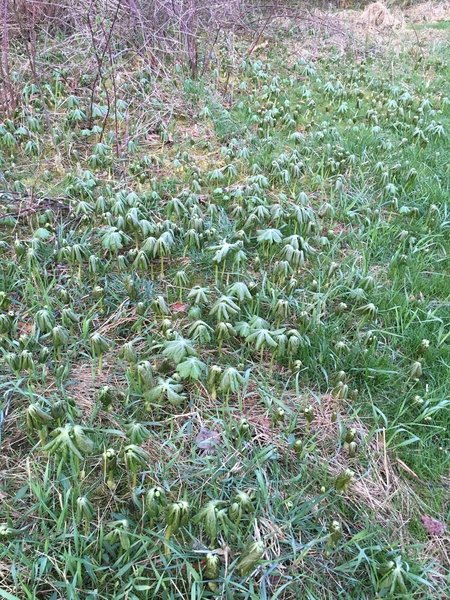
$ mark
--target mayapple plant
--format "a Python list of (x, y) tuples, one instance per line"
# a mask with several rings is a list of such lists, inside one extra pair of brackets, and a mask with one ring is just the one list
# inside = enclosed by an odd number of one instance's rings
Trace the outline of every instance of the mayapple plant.
[(213, 592), (217, 592), (218, 588), (216, 581), (219, 578), (221, 565), (220, 559), (218, 555), (211, 552), (207, 553), (205, 561), (204, 573), (204, 577), (208, 582), (208, 588)]
[(181, 379), (186, 379), (192, 381), (197, 381), (203, 379), (207, 372), (207, 365), (202, 361), (195, 356), (191, 356), (186, 358), (176, 366), (176, 371), (179, 375)]
[(309, 405), (309, 406), (304, 408), (303, 413), (305, 419), (308, 425), (311, 425), (315, 417), (313, 405)]
[(354, 472), (350, 469), (346, 469), (346, 470), (340, 473), (336, 478), (335, 483), (335, 490), (341, 493), (346, 493), (353, 482), (354, 482), (355, 476)]
[(243, 418), (233, 427), (233, 432), (236, 436), (241, 438), (245, 440), (250, 438), (252, 433), (252, 427), (250, 423), (249, 423), (247, 419)]
[(239, 372), (236, 368), (232, 367), (228, 367), (221, 373), (219, 387), (219, 391), (223, 392), (227, 398), (230, 394), (234, 394), (238, 392), (245, 383), (245, 379)]
[(213, 330), (207, 323), (201, 320), (197, 320), (188, 328), (188, 334), (190, 338), (200, 344), (204, 345), (208, 344), (211, 340), (211, 334)]
[(130, 444), (124, 447), (123, 453), (125, 464), (129, 478), (130, 486), (132, 490), (136, 487), (137, 481), (138, 473), (146, 468), (149, 463), (149, 456), (145, 450), (135, 444)]
[(84, 524), (84, 531), (85, 535), (88, 535), (90, 527), (90, 524), (94, 514), (94, 508), (92, 504), (86, 496), (81, 496), (77, 498), (76, 505), (76, 515), (78, 520)]
[(235, 303), (233, 299), (229, 296), (222, 295), (214, 304), (211, 309), (210, 314), (211, 316), (215, 316), (218, 322), (230, 322), (240, 311), (240, 307)]
[(184, 338), (180, 335), (177, 334), (175, 339), (167, 341), (163, 343), (163, 348), (162, 355), (171, 360), (176, 364), (178, 364), (188, 357), (196, 356), (196, 352), (194, 348), (191, 340)]
[(239, 524), (241, 520), (243, 515), (251, 513), (254, 509), (252, 501), (250, 497), (246, 492), (242, 491), (238, 491), (235, 496), (228, 510), (228, 515), (231, 521), (232, 522), (237, 525)]
[(47, 306), (36, 312), (35, 318), (35, 322), (39, 333), (44, 334), (50, 333), (55, 325), (55, 319), (53, 314)]
[(103, 357), (106, 352), (110, 349), (111, 343), (110, 341), (98, 332), (91, 333), (90, 340), (91, 350), (93, 357), (98, 358), (98, 373), (100, 374), (102, 371)]
[(150, 437), (150, 433), (146, 427), (142, 424), (134, 421), (133, 422), (127, 423), (124, 427), (125, 432), (129, 440), (132, 445), (139, 445), (146, 441)]
[(104, 451), (102, 455), (103, 461), (103, 474), (104, 480), (109, 489), (113, 489), (115, 485), (115, 473), (117, 465), (117, 456), (116, 452), (113, 448), (109, 448)]
[(265, 547), (262, 541), (256, 541), (249, 544), (243, 551), (236, 565), (237, 570), (240, 576), (244, 577), (251, 573), (254, 569), (263, 556)]
[(412, 379), (417, 381), (421, 377), (423, 372), (422, 368), (422, 364), (420, 361), (416, 361), (414, 362), (413, 362), (410, 368), (410, 376)]
[(170, 552), (169, 541), (172, 536), (177, 533), (180, 528), (188, 524), (190, 517), (190, 506), (188, 502), (184, 500), (180, 500), (169, 505), (166, 510), (166, 521), (165, 544), (165, 554), (169, 556)]
[(173, 406), (180, 406), (187, 399), (183, 391), (183, 385), (173, 377), (170, 377), (166, 379), (158, 378), (156, 385), (144, 395), (144, 401), (146, 410), (150, 410), (152, 406), (161, 406), (164, 401), (166, 401)]
[[(134, 373), (138, 388), (142, 391), (146, 391), (151, 389), (154, 385), (153, 370), (152, 364), (147, 360), (138, 362), (134, 367), (134, 365), (130, 367), (130, 373)], [(134, 358), (134, 354), (129, 354), (130, 348), (127, 347), (128, 357)]]
[(119, 352), (119, 356), (128, 363), (132, 364), (136, 363), (138, 358), (136, 349), (133, 341), (129, 341), (124, 344)]
[(216, 542), (220, 524), (218, 517), (219, 510), (225, 506), (225, 502), (220, 500), (210, 500), (200, 511), (193, 522), (202, 524), (205, 532), (208, 535), (211, 545), (214, 546)]
[(215, 331), (218, 342), (218, 347), (219, 353), (222, 349), (223, 341), (227, 342), (232, 339), (236, 336), (236, 331), (231, 323), (219, 322), (216, 326)]
[(338, 520), (333, 520), (330, 525), (328, 529), (328, 547), (331, 549), (335, 547), (341, 539), (343, 534), (341, 525)]
[(164, 231), (156, 241), (153, 250), (153, 256), (156, 258), (160, 257), (160, 275), (162, 279), (164, 276), (164, 259), (171, 255), (172, 251), (175, 241), (172, 231), (168, 230), (169, 231)]
[(74, 466), (78, 475), (79, 462), (84, 456), (91, 453), (94, 448), (94, 443), (87, 435), (83, 427), (79, 425), (75, 425), (68, 423), (65, 425), (57, 428), (51, 432), (51, 440), (45, 445), (43, 449), (50, 454), (54, 454), (60, 458), (60, 466), (65, 461), (69, 460)]
[(272, 421), (274, 425), (277, 425), (283, 423), (285, 419), (286, 415), (285, 410), (281, 407), (277, 406), (272, 413)]
[(152, 526), (155, 522), (159, 521), (164, 514), (167, 504), (167, 498), (164, 490), (161, 487), (157, 486), (149, 489), (146, 494), (145, 499), (145, 507), (146, 513), (150, 521), (150, 526)]
[(110, 542), (114, 544), (118, 542), (121, 548), (125, 553), (129, 550), (131, 545), (130, 532), (130, 523), (128, 519), (124, 518), (111, 522), (108, 526), (110, 530), (105, 536), (105, 540)]
[(228, 287), (227, 292), (228, 296), (236, 299), (241, 303), (245, 303), (252, 300), (252, 295), (247, 285), (243, 282), (238, 281)]
[(52, 415), (43, 410), (39, 405), (33, 403), (28, 406), (26, 413), (26, 420), (28, 428), (32, 431), (37, 431), (40, 439), (41, 444), (44, 445), (47, 438), (48, 428), (51, 423), (52, 423), (53, 419)]
[(209, 373), (207, 383), (208, 389), (210, 393), (213, 400), (217, 399), (217, 391), (221, 378), (223, 371), (222, 367), (218, 365), (212, 365), (209, 369)]

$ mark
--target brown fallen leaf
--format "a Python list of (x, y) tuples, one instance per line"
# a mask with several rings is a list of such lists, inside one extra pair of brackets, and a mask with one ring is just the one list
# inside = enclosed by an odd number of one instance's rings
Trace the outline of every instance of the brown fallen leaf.
[(204, 451), (205, 454), (212, 454), (217, 446), (220, 442), (220, 432), (213, 430), (209, 430), (208, 428), (202, 427), (197, 435), (195, 439), (196, 444), (199, 449)]
[(428, 534), (434, 536), (442, 536), (445, 532), (446, 527), (444, 523), (427, 515), (421, 515), (421, 520), (424, 527)]
[(180, 302), (176, 302), (171, 305), (170, 306), (170, 307), (174, 313), (182, 313), (187, 311), (188, 305), (184, 303)]

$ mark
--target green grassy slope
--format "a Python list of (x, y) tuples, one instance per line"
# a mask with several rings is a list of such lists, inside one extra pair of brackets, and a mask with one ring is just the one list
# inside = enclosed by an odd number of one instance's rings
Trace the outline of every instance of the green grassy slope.
[[(24, 81), (23, 108), (0, 125), (0, 169), (3, 175), (0, 284), (1, 390), (0, 597), (95, 599), (191, 598), (440, 598), (445, 591), (445, 534), (440, 530), (448, 509), (448, 449), (450, 349), (449, 214), (450, 98), (448, 48), (442, 48), (416, 62), (408, 55), (355, 59), (326, 54), (314, 63), (299, 60), (285, 65), (286, 48), (270, 47), (244, 60), (228, 78), (225, 64), (213, 80), (186, 83), (176, 91), (188, 109), (150, 128), (145, 126), (150, 110), (164, 116), (164, 106), (153, 101), (154, 79), (145, 69), (128, 70), (119, 88), (119, 100), (108, 113), (102, 94), (92, 108), (89, 104), (89, 74), (81, 80), (57, 71), (38, 87)], [(424, 523), (423, 516), (434, 519), (435, 534)]]

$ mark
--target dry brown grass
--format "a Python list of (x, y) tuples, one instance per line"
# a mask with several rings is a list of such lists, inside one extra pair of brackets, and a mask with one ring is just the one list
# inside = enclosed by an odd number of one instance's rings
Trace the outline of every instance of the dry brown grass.
[(383, 2), (374, 2), (368, 6), (361, 16), (361, 20), (365, 22), (370, 26), (378, 28), (389, 27), (393, 26), (395, 22), (395, 17)]
[(411, 23), (430, 22), (435, 22), (443, 20), (450, 20), (450, 0), (443, 0), (439, 2), (433, 1), (424, 2), (407, 8), (404, 12), (406, 20)]
[[(326, 466), (331, 480), (335, 479), (338, 474), (349, 468), (355, 472), (355, 480), (346, 496), (349, 503), (353, 504), (356, 511), (362, 504), (371, 509), (382, 526), (388, 521), (394, 524), (400, 536), (409, 537), (407, 527), (410, 520), (420, 509), (420, 501), (412, 486), (400, 474), (401, 468), (396, 458), (387, 451), (383, 430), (372, 436), (363, 421), (354, 416), (352, 408), (328, 393), (314, 398), (308, 398), (304, 405), (311, 404), (314, 408), (314, 420), (310, 426), (301, 418), (296, 426), (299, 437), (305, 436), (306, 443), (313, 443), (315, 460)], [(347, 451), (341, 441), (346, 429), (355, 428), (358, 452), (355, 458), (349, 458)], [(352, 418), (347, 418), (345, 414), (352, 414)], [(339, 413), (336, 421), (334, 412)], [(412, 478), (415, 473), (408, 473)]]

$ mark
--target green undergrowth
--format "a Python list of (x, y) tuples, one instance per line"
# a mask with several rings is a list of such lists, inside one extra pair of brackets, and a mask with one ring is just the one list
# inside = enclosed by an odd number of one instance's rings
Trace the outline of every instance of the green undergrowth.
[(450, 21), (446, 20), (442, 20), (438, 21), (422, 23), (411, 25), (411, 28), (421, 31), (429, 29), (446, 30), (450, 28)]
[(325, 54), (314, 62), (290, 59), (287, 45), (272, 43), (229, 69), (229, 61), (202, 81), (187, 81), (175, 91), (181, 98), (173, 112), (151, 95), (157, 81), (145, 67), (122, 72), (117, 99), (109, 108), (101, 88), (90, 106), (89, 73), (78, 79), (62, 69), (48, 74), (38, 85), (24, 80), (20, 109), (0, 124), (1, 224), (0, 324), (1, 364), (0, 597), (25, 599), (262, 598), (444, 598), (447, 578), (443, 524), (447, 516), (450, 344), (449, 213), (450, 93), (448, 48), (439, 48), (417, 61), (410, 55), (360, 57)]

